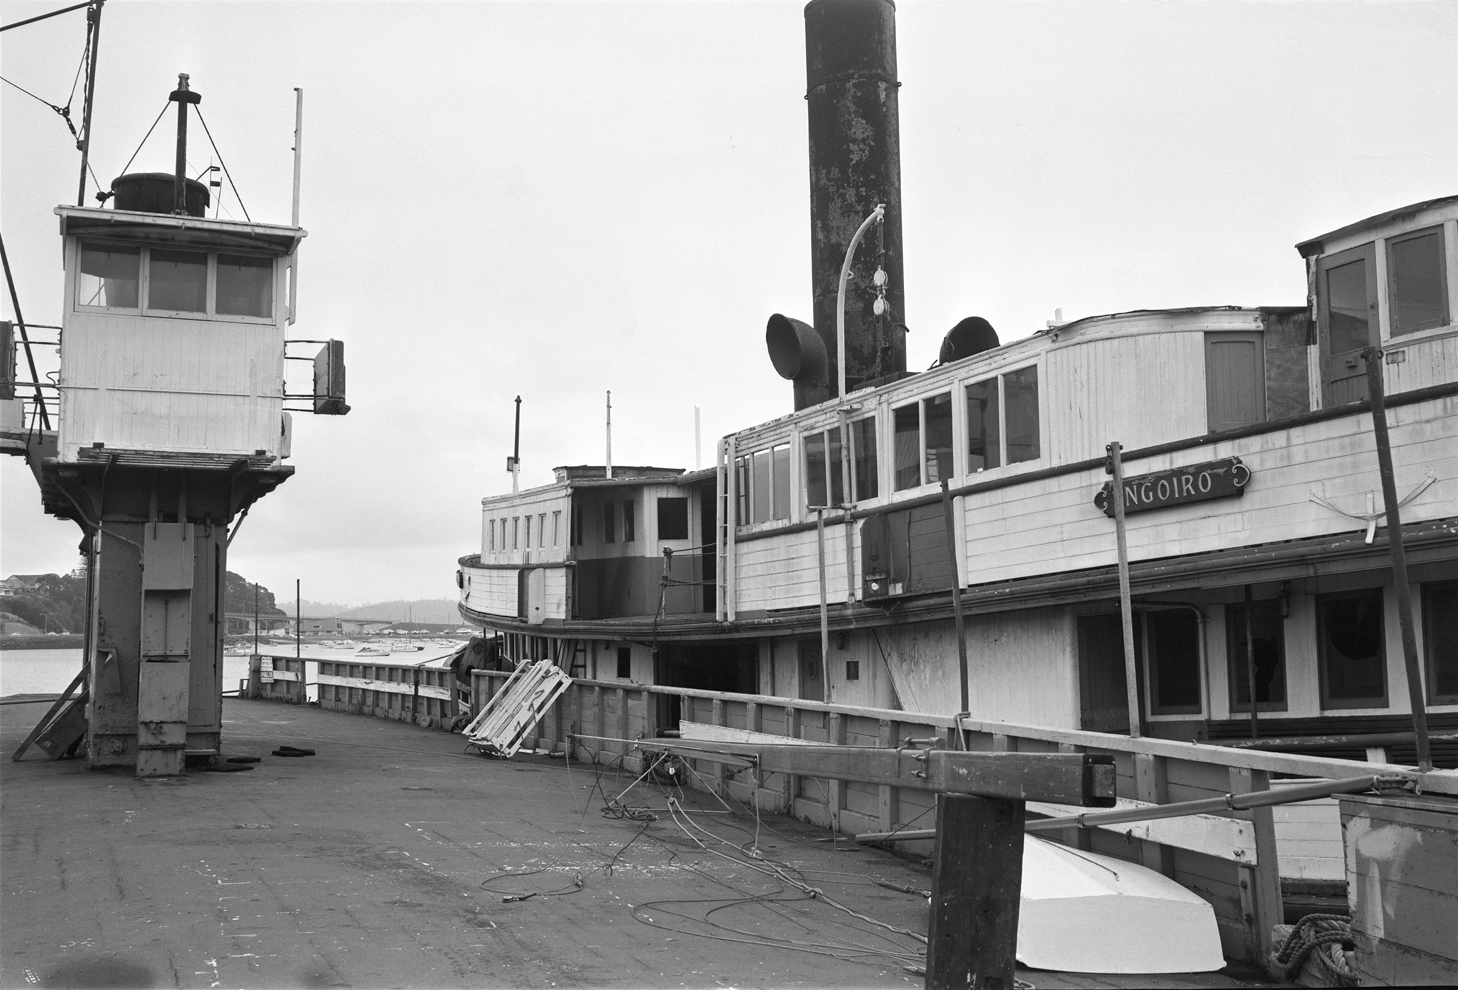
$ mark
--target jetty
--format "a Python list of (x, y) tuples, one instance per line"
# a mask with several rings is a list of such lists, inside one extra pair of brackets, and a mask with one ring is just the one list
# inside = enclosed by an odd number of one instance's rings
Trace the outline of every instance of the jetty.
[[(258, 756), (252, 770), (222, 774), (195, 768), (178, 777), (143, 779), (129, 769), (87, 771), (85, 761), (0, 760), (0, 815), (3, 819), (0, 980), (5, 986), (77, 987), (580, 986), (605, 987), (902, 987), (922, 985), (920, 942), (909, 934), (927, 931), (930, 870), (918, 859), (838, 840), (822, 829), (783, 815), (755, 814), (700, 790), (633, 783), (638, 773), (524, 752), (508, 762), (465, 755), (461, 735), (313, 706), (229, 697), (223, 705), (224, 757)], [(1108, 977), (1023, 970), (1017, 976), (1039, 987), (1250, 986), (1264, 979), (1253, 968), (1187, 976)], [(0, 744), (11, 750), (45, 709), (40, 703), (0, 707)], [(273, 756), (282, 745), (315, 752), (301, 757)]]

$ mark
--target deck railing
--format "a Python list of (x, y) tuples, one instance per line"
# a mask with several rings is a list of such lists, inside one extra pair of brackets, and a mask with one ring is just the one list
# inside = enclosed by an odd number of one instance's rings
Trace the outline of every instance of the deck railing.
[[(785, 698), (578, 679), (548, 713), (525, 744), (603, 764), (619, 759), (630, 772), (642, 773), (646, 757), (631, 744), (684, 722), (831, 744), (894, 747), (912, 739), (956, 746), (957, 723), (950, 717), (854, 707)], [(1271, 949), (1271, 927), (1283, 921), (1281, 881), (1272, 808), (1258, 809), (1146, 823), (1044, 834), (1072, 846), (1133, 860), (1170, 876), (1213, 904), (1227, 958), (1262, 960)], [(963, 719), (960, 725), (968, 750), (996, 752), (1086, 752), (1113, 756), (1117, 767), (1120, 802), (1164, 804), (1269, 789), (1272, 776), (1340, 779), (1380, 772), (1410, 773), (1410, 768), (1312, 756), (1283, 754), (1164, 740)], [(810, 777), (732, 770), (709, 761), (688, 761), (688, 784), (766, 811), (783, 813), (848, 834), (933, 828), (936, 800), (928, 792)], [(473, 708), (478, 711), (506, 679), (507, 672), (473, 671)], [(1421, 776), (1425, 791), (1458, 794), (1458, 774), (1441, 772)], [(931, 840), (897, 844), (909, 853), (931, 854)], [(1061, 812), (1053, 806), (1031, 805), (1029, 810), (1051, 816)]]
[(329, 660), (265, 655), (259, 656), (273, 661), (272, 681), (259, 680), (257, 698), (303, 704), (307, 691), (307, 664), (317, 664), (318, 704), (320, 708), (417, 723), (423, 727), (448, 729), (465, 707), (459, 699), (453, 671), (447, 668), (423, 666), (417, 663), (382, 662), (363, 658)]

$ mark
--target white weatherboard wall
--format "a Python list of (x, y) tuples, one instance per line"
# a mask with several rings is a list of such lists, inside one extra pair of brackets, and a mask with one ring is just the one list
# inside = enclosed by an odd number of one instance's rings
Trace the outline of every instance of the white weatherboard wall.
[(75, 460), (77, 449), (98, 442), (122, 448), (249, 455), (260, 449), (276, 457), (281, 451), (283, 363), (283, 328), (269, 323), (223, 322), (77, 311), (68, 314), (60, 379), (60, 453), (63, 460)]

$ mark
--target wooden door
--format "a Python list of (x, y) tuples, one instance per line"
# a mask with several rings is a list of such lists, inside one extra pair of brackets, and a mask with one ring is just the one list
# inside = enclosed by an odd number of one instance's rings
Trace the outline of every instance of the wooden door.
[(1367, 346), (1379, 346), (1377, 287), (1374, 246), (1368, 244), (1319, 260), (1317, 273), (1318, 323), (1323, 399), (1323, 405), (1328, 407), (1367, 398), (1366, 366), (1360, 352)]
[[(1077, 620), (1081, 720), (1080, 727), (1085, 730), (1118, 733), (1128, 733), (1129, 719), (1123, 646), (1122, 622), (1118, 612), (1079, 616)], [(1136, 613), (1134, 617), (1134, 636), (1136, 659), (1136, 670), (1142, 668), (1142, 616)]]

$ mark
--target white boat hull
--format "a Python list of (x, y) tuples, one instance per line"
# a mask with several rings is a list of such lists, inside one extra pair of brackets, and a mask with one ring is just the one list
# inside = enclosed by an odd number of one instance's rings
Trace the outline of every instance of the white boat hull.
[(1210, 904), (1162, 874), (1114, 857), (1076, 850), (1028, 835), (1025, 844), (1016, 959), (1028, 967), (1061, 971), (1116, 974), (1149, 974), (1217, 971), (1225, 966), (1215, 914)]

